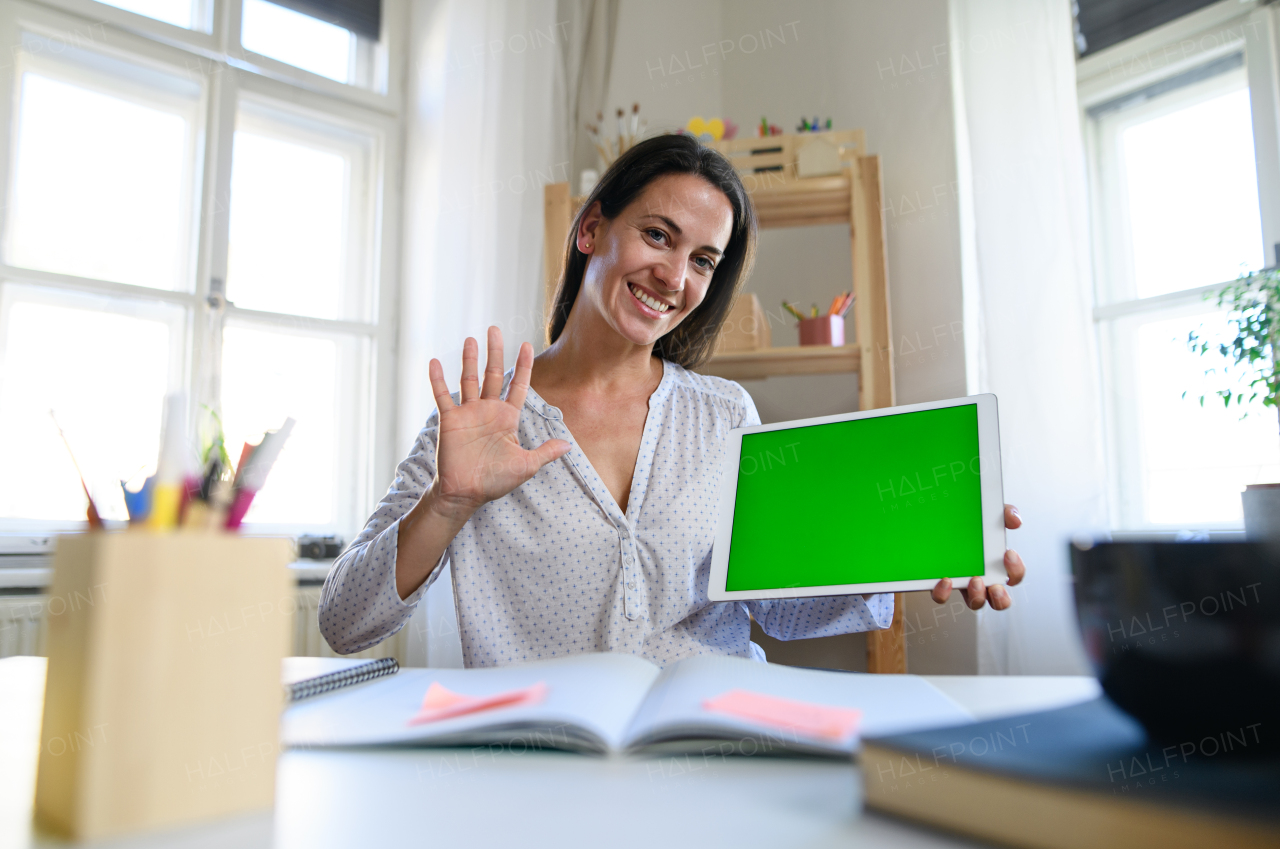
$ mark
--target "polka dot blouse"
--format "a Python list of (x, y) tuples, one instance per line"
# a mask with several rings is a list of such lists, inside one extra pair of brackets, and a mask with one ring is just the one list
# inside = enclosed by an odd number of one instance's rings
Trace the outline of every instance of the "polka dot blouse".
[[(514, 491), (476, 511), (443, 555), (451, 565), (464, 661), (468, 667), (492, 666), (587, 652), (628, 652), (662, 666), (693, 655), (721, 654), (764, 659), (763, 651), (749, 640), (751, 615), (769, 635), (782, 640), (823, 636), (888, 627), (893, 613), (893, 595), (724, 603), (709, 603), (707, 592), (723, 454), (729, 429), (760, 423), (754, 403), (741, 385), (664, 362), (664, 376), (652, 395), (626, 511), (621, 510), (563, 422), (562, 413), (529, 389), (518, 427), (519, 442), (529, 450), (554, 437), (568, 441), (573, 448)], [(433, 413), (363, 531), (336, 562), (325, 583), (319, 614), (320, 629), (335, 652), (352, 653), (372, 646), (402, 628), (440, 569), (409, 597), (401, 601), (394, 585), (399, 520), (415, 505), (434, 479), (438, 413)]]

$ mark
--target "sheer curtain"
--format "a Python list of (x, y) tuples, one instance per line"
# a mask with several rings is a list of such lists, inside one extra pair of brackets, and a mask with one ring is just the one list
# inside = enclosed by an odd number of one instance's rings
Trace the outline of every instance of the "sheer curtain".
[[(452, 389), (457, 390), (463, 340), (472, 335), (483, 341), (486, 327), (494, 323), (504, 330), (507, 366), (512, 365), (519, 343), (541, 341), (543, 185), (570, 178), (563, 128), (557, 125), (557, 68), (568, 25), (557, 17), (555, 1), (503, 2), (496, 0), (423, 0), (413, 3), (405, 121), (405, 206), (399, 334), (398, 452), (403, 456), (434, 407), (428, 376), (429, 359), (440, 358)], [(450, 579), (446, 575), (437, 581), (411, 622), (409, 664), (461, 665)]]
[(1070, 535), (1106, 527), (1106, 498), (1102, 416), (1093, 326), (1085, 174), (1076, 90), (1070, 4), (1055, 0), (951, 0), (953, 85), (956, 103), (968, 381), (970, 392), (995, 392), (999, 398), (1005, 496), (1022, 510), (1026, 529), (1010, 532), (1009, 542), (1029, 563), (1028, 579), (1012, 592), (1015, 606), (1004, 614), (986, 610), (979, 617), (979, 669), (980, 673), (1069, 674), (1087, 671), (1075, 621), (1067, 548)]
[(586, 123), (595, 123), (597, 115), (605, 111), (617, 31), (619, 0), (557, 0), (557, 20), (566, 34), (562, 44), (558, 86), (558, 107), (563, 110), (557, 117), (557, 122), (565, 135), (565, 146), (569, 162), (573, 194), (579, 193), (578, 176), (584, 168), (598, 168), (598, 154), (585, 128)]

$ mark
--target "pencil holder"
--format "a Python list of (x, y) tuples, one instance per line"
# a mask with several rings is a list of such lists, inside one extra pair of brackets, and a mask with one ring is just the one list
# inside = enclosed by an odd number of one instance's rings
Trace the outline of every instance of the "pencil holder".
[(799, 345), (804, 346), (844, 346), (844, 319), (838, 315), (825, 315), (817, 317), (804, 319), (799, 322)]
[(36, 820), (42, 828), (73, 839), (91, 839), (188, 823), (273, 806), (279, 713), (282, 707), (281, 660), (289, 651), (294, 600), (288, 567), (293, 553), (288, 539), (244, 538), (220, 532), (153, 533), (142, 530), (61, 537), (57, 543), (48, 609), (48, 663), (36, 799)]

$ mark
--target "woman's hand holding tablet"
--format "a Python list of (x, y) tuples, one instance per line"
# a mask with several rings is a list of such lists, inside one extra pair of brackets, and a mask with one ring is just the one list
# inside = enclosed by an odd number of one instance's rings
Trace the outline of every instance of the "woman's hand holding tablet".
[[(985, 586), (982, 578), (975, 576), (960, 591), (968, 607), (974, 610), (981, 609), (988, 600), (994, 610), (1003, 610), (1009, 608), (1012, 602), (1005, 585), (996, 584), (989, 588)], [(1025, 574), (1025, 566), (1020, 555), (1010, 548), (1004, 554), (1004, 565), (1007, 576), (1007, 586), (1014, 586), (1021, 582)], [(947, 603), (952, 591), (952, 579), (943, 577), (931, 592), (932, 599), (939, 604)], [(1021, 527), (1022, 519), (1016, 507), (1005, 503), (1004, 508), (1005, 527), (1011, 530)]]

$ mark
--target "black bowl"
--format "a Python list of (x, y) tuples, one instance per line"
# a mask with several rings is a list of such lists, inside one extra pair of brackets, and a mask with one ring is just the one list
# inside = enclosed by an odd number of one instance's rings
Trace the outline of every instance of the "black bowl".
[(1275, 754), (1280, 742), (1280, 544), (1256, 542), (1220, 543), (1210, 542), (1078, 542), (1070, 546), (1077, 612), (1084, 644), (1104, 691), (1117, 705), (1140, 721), (1154, 740), (1166, 745), (1201, 744), (1213, 737), (1224, 753), (1236, 755)]

